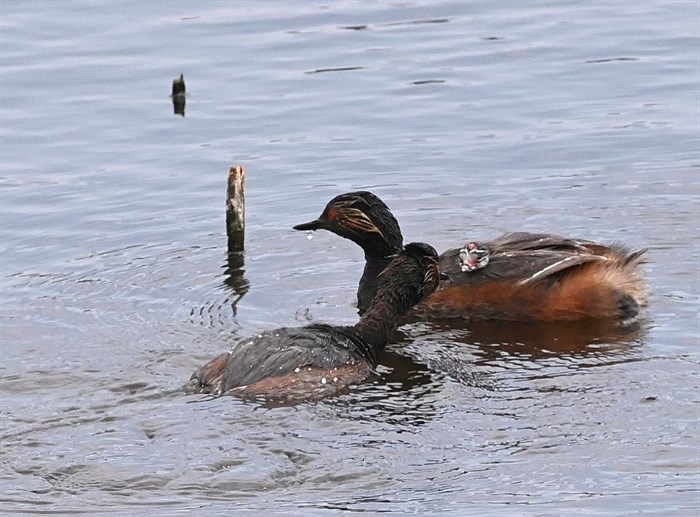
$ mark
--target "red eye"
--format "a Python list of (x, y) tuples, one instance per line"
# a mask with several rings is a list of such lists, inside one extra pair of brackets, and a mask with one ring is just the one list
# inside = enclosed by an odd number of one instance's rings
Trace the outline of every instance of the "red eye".
[(335, 210), (331, 209), (327, 211), (326, 218), (329, 221), (334, 221), (336, 218), (337, 220), (337, 214)]
[(475, 244), (477, 243), (471, 242), (467, 245), (467, 249), (470, 251), (476, 249), (477, 245)]

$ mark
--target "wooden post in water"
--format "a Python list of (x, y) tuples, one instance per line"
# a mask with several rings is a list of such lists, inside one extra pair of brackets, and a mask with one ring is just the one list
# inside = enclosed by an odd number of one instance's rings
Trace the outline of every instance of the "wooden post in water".
[(174, 114), (178, 114), (184, 117), (185, 115), (186, 93), (186, 89), (183, 74), (180, 74), (179, 78), (174, 79), (172, 85), (172, 94), (171, 96), (173, 104), (173, 108)]
[(235, 165), (230, 168), (228, 176), (228, 181), (226, 207), (226, 220), (229, 252), (235, 252), (244, 250), (245, 216), (245, 172), (243, 166), (239, 165)]

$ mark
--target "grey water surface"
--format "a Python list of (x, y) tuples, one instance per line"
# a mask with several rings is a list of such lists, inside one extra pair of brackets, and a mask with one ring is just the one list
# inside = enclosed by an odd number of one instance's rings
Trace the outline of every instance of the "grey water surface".
[[(482, 1), (193, 2), (1, 1), (0, 6), (0, 511), (4, 514), (175, 514), (204, 509), (205, 515), (254, 514), (320, 515), (336, 511), (441, 515), (696, 515), (700, 506), (700, 111), (700, 6), (696, 0), (627, 2)], [(380, 361), (380, 377), (335, 399), (281, 408), (234, 398), (185, 395), (181, 389), (194, 369), (248, 335), (277, 326), (323, 321), (346, 325), (356, 321), (354, 297), (364, 258), (358, 247), (325, 232), (308, 237), (290, 227), (318, 216), (331, 196), (354, 189), (371, 189), (385, 200), (401, 223), (407, 241), (426, 240), (440, 250), (510, 231), (545, 231), (650, 249), (643, 269), (650, 291), (649, 315), (636, 326), (416, 322), (402, 327)], [(223, 210), (226, 174), (233, 163), (247, 168), (247, 230), (244, 256), (227, 258)], [(172, 113), (171, 81), (183, 73), (187, 86), (185, 116)]]

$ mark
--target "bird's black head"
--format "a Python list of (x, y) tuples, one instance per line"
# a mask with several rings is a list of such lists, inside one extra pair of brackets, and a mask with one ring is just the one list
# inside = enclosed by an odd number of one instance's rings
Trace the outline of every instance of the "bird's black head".
[(387, 256), (401, 251), (403, 238), (397, 221), (387, 206), (379, 197), (368, 191), (358, 191), (338, 195), (329, 202), (318, 219), (294, 226), (295, 230), (313, 230), (324, 229), (355, 242), (363, 248), (366, 254), (372, 255)]

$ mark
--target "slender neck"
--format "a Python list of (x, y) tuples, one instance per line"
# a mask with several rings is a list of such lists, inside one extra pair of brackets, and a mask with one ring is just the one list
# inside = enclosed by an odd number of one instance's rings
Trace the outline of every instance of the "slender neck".
[(403, 250), (403, 239), (400, 229), (389, 226), (380, 230), (375, 227), (376, 231), (368, 231), (358, 230), (342, 226), (335, 226), (331, 225), (328, 229), (341, 237), (350, 240), (359, 246), (363, 249), (366, 261), (381, 259), (385, 258), (400, 252)]
[(398, 291), (388, 291), (382, 288), (369, 308), (362, 316), (354, 328), (357, 333), (362, 339), (370, 344), (375, 351), (381, 351), (387, 343), (391, 334), (397, 327), (399, 318), (414, 304), (410, 301), (417, 295)]
[(356, 243), (362, 247), (367, 261), (384, 259), (402, 251), (403, 247), (401, 240), (397, 242), (389, 242), (378, 236), (372, 236), (372, 238), (368, 238)]
[(357, 294), (357, 308), (362, 315), (370, 306), (376, 294), (378, 281), (376, 277), (387, 267), (391, 260), (391, 257), (378, 257), (370, 258), (366, 256), (366, 261), (362, 276), (359, 282)]
[(400, 236), (397, 242), (390, 243), (383, 239), (366, 239), (361, 242), (356, 242), (364, 249), (365, 259), (365, 265), (362, 276), (359, 282), (357, 294), (357, 308), (362, 315), (369, 307), (375, 297), (377, 289), (377, 277), (389, 264), (394, 255), (401, 252), (403, 248)]

